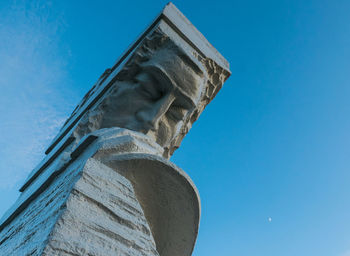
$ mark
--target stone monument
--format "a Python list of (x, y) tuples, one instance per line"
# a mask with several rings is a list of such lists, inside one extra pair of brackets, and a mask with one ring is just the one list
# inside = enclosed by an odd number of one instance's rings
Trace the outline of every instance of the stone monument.
[(190, 256), (193, 250), (198, 230), (200, 215), (200, 201), (196, 187), (186, 173), (168, 160), (205, 107), (215, 96), (230, 74), (228, 63), (180, 12), (173, 4), (169, 3), (139, 38), (129, 47), (112, 68), (106, 70), (76, 108), (46, 151), (46, 156), (30, 174), (20, 189), (21, 194), (14, 206), (7, 211), (0, 221), (0, 255), (82, 255), (105, 256), (111, 255)]

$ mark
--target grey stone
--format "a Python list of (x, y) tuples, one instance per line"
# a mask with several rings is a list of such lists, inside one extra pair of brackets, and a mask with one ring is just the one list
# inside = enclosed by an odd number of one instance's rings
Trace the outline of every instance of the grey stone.
[(129, 181), (113, 170), (93, 159), (89, 159), (84, 165), (74, 164), (69, 168), (23, 212), (11, 225), (6, 227), (2, 232), (5, 238), (1, 240), (0, 255), (138, 255), (159, 255), (156, 250), (156, 246), (146, 219)]
[[(161, 148), (144, 134), (120, 128), (100, 129), (92, 134), (99, 138), (92, 142), (79, 157), (74, 159), (67, 167), (41, 194), (27, 205), (31, 206), (26, 208), (12, 222), (3, 229), (1, 233), (4, 237), (0, 242), (0, 255), (8, 255), (12, 251), (19, 255), (25, 254), (33, 251), (33, 255), (90, 255), (110, 255), (103, 251), (110, 250), (121, 255), (152, 255), (157, 252), (161, 255), (190, 255), (193, 249), (198, 231), (200, 215), (200, 205), (198, 193), (192, 181), (183, 171), (161, 156)], [(111, 240), (103, 240), (106, 234), (112, 236)], [(39, 190), (45, 183), (35, 185)], [(132, 204), (136, 211), (131, 209), (127, 204)], [(133, 247), (128, 251), (122, 251), (129, 246)], [(110, 231), (106, 227), (115, 227)], [(148, 235), (137, 233), (143, 231)], [(127, 227), (120, 227), (123, 223)], [(22, 235), (30, 233), (26, 237)], [(94, 244), (94, 236), (97, 244)], [(144, 247), (138, 246), (143, 243)], [(120, 244), (124, 241), (126, 245)]]
[(149, 226), (142, 209), (136, 197), (132, 186), (129, 181), (120, 175), (112, 169), (93, 159), (89, 159), (86, 163), (82, 172), (81, 176), (75, 184), (65, 204), (65, 209), (60, 216), (55, 226), (50, 235), (42, 255), (94, 255), (98, 256), (115, 255), (143, 255), (158, 256), (155, 243)]
[(187, 174), (168, 160), (206, 106), (215, 96), (230, 74), (228, 63), (208, 42), (200, 32), (170, 3), (155, 20), (122, 56), (112, 68), (106, 70), (72, 113), (46, 152), (46, 157), (30, 174), (21, 189), (22, 193), (14, 205), (5, 214), (0, 221), (0, 255), (133, 255), (190, 256), (194, 247), (198, 231), (200, 216), (200, 201), (197, 189)]

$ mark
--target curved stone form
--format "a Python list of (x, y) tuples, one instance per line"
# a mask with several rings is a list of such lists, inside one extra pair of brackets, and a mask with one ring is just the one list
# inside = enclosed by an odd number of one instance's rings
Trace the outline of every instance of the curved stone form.
[(143, 209), (156, 243), (157, 250), (161, 256), (190, 256), (193, 250), (198, 232), (200, 216), (200, 199), (196, 188), (190, 178), (180, 169), (163, 158), (152, 155), (144, 154), (127, 154), (120, 156), (112, 156), (102, 160), (104, 163), (116, 170), (120, 170), (121, 174), (129, 180), (133, 185), (137, 198)]
[(89, 147), (86, 153), (92, 158), (97, 160), (121, 174), (131, 182), (137, 198), (142, 208), (153, 235), (156, 244), (157, 250), (161, 256), (190, 256), (193, 250), (198, 232), (200, 217), (200, 198), (196, 187), (188, 175), (182, 170), (168, 160), (161, 157), (163, 149), (144, 134), (125, 129), (117, 128), (111, 128), (109, 129), (101, 129), (91, 134), (99, 138)]
[(162, 148), (143, 134), (124, 129), (116, 128), (98, 130), (92, 134), (99, 137), (90, 147), (87, 151), (91, 158), (96, 160), (111, 168), (126, 178), (132, 184), (136, 197), (142, 208), (153, 235), (158, 253), (162, 256), (190, 256), (193, 250), (198, 232), (200, 217), (200, 198), (196, 187), (190, 178), (185, 172), (175, 165), (162, 157)]

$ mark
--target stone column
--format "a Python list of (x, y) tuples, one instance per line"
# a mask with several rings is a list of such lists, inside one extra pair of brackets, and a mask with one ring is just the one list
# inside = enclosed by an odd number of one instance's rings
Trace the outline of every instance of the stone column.
[(46, 151), (46, 157), (30, 174), (20, 189), (22, 193), (13, 207), (8, 210), (0, 221), (0, 255), (132, 255), (191, 256), (198, 232), (200, 213), (200, 202), (197, 190), (187, 174), (168, 160), (207, 104), (212, 100), (230, 74), (228, 63), (175, 7), (171, 2), (136, 41), (127, 50), (112, 68), (106, 70), (76, 108)]

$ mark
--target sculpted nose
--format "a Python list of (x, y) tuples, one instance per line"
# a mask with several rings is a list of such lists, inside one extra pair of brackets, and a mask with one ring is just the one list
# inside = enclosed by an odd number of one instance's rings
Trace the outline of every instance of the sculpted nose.
[(144, 125), (147, 130), (154, 130), (154, 131), (158, 129), (158, 125), (159, 121), (162, 117), (167, 111), (172, 103), (174, 101), (175, 97), (171, 95), (168, 95), (168, 96), (162, 99), (155, 103), (151, 106), (138, 112), (136, 115), (137, 119)]
[(156, 130), (158, 127), (158, 123), (161, 117), (161, 115), (158, 115), (154, 109), (146, 109), (148, 110), (143, 110), (138, 112), (136, 118), (141, 122), (143, 127), (147, 129), (145, 130)]

